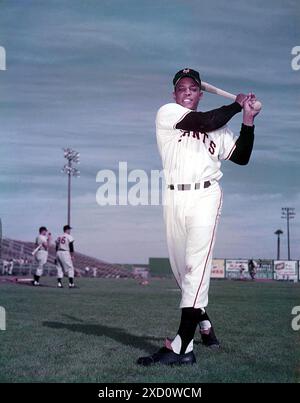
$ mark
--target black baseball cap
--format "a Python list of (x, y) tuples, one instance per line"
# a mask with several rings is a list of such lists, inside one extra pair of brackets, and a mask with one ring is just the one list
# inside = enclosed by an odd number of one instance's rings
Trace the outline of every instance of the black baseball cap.
[(73, 228), (71, 226), (67, 225), (66, 224), (63, 228), (64, 233), (66, 230), (70, 230)]
[(201, 81), (200, 77), (199, 72), (189, 68), (186, 68), (181, 70), (176, 73), (173, 79), (173, 82), (174, 88), (180, 80), (185, 77), (189, 77), (193, 79), (200, 87), (201, 89)]

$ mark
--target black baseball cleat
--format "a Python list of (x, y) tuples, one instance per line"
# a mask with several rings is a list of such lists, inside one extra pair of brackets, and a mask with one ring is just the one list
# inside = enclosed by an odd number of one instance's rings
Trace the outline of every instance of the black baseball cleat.
[(40, 283), (36, 280), (32, 280), (32, 282), (31, 282), (33, 286), (40, 286)]
[(193, 351), (185, 354), (176, 354), (171, 350), (163, 346), (160, 350), (152, 355), (144, 357), (140, 357), (137, 361), (137, 365), (148, 366), (155, 364), (170, 365), (170, 366), (175, 365), (191, 365), (196, 363), (196, 359)]
[(212, 349), (216, 349), (220, 348), (220, 344), (214, 332), (213, 326), (212, 328), (211, 326), (209, 334), (201, 333), (201, 330), (200, 332), (202, 340), (203, 345)]

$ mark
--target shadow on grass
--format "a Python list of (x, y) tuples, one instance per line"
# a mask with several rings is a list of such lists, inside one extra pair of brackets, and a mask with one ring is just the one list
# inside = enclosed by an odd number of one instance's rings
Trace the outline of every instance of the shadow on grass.
[[(149, 353), (155, 352), (158, 348), (157, 344), (152, 344), (150, 340), (163, 342), (162, 338), (142, 336), (139, 336), (128, 333), (123, 329), (96, 324), (86, 324), (82, 323), (82, 320), (78, 319), (81, 323), (68, 323), (48, 321), (43, 322), (43, 326), (54, 329), (65, 329), (74, 332), (90, 335), (99, 336), (99, 337), (104, 336), (112, 339), (123, 345), (143, 350)], [(76, 320), (76, 318), (72, 318)]]

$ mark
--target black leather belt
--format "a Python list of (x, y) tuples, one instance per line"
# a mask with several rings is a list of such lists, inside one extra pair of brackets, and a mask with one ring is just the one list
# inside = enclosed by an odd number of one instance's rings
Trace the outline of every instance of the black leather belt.
[[(190, 184), (179, 184), (178, 183), (177, 188), (179, 191), (190, 190), (192, 189), (192, 185)], [(203, 188), (207, 188), (211, 186), (211, 182), (209, 181), (205, 181), (203, 185)], [(195, 183), (194, 185), (194, 189), (196, 189), (196, 190), (201, 188), (201, 183)], [(173, 184), (169, 185), (168, 184), (168, 189), (173, 190), (175, 189), (175, 185), (171, 185)]]

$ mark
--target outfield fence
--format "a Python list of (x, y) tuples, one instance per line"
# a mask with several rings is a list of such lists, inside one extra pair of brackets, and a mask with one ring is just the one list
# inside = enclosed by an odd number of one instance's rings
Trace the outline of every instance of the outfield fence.
[[(211, 278), (218, 279), (245, 280), (249, 280), (253, 278), (256, 280), (279, 280), (292, 281), (296, 282), (300, 281), (300, 260), (283, 260), (261, 259), (225, 259), (217, 258), (213, 260), (211, 275)], [(168, 258), (149, 258), (149, 269), (151, 276), (162, 277), (168, 277), (172, 276), (172, 272), (169, 260)], [(251, 260), (253, 262), (254, 270), (249, 269), (249, 264)]]

